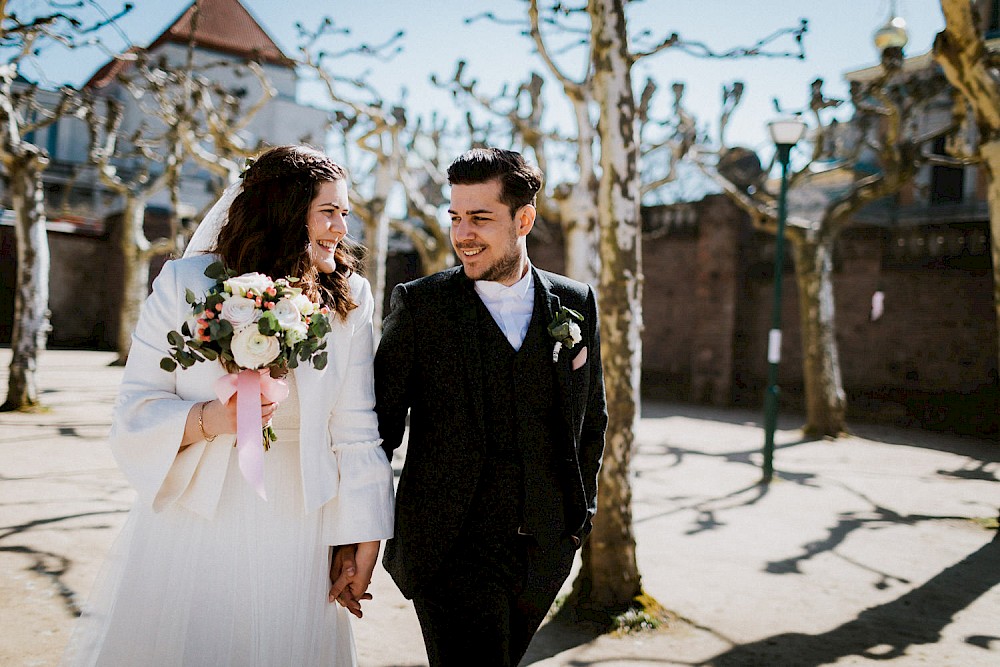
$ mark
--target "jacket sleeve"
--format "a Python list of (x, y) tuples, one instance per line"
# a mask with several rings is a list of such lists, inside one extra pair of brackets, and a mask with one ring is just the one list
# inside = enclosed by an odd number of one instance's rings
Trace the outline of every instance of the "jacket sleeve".
[(373, 331), (372, 320), (374, 302), (368, 281), (358, 277), (360, 288), (358, 292), (359, 306), (351, 315), (354, 324), (347, 367), (340, 393), (335, 400), (329, 420), (329, 433), (340, 474), (340, 486), (337, 501), (324, 508), (324, 531), (328, 544), (342, 544), (387, 539), (393, 536), (394, 514), (393, 473), (385, 453), (380, 446), (377, 418), (374, 411), (375, 397), (373, 379)]
[(392, 293), (389, 313), (384, 322), (381, 338), (375, 357), (375, 410), (378, 416), (378, 426), (383, 442), (382, 446), (391, 461), (393, 451), (401, 445), (405, 429), (407, 412), (411, 404), (411, 378), (413, 373), (414, 351), (414, 323), (406, 302), (407, 293), (404, 285), (397, 285)]
[(600, 325), (595, 295), (592, 289), (588, 288), (586, 321), (589, 323), (590, 357), (592, 361), (588, 364), (590, 373), (589, 390), (579, 445), (579, 462), (587, 501), (588, 517), (581, 537), (588, 535), (592, 528), (592, 521), (597, 509), (597, 490), (598, 477), (602, 463), (608, 419), (601, 359)]
[[(189, 486), (208, 451), (208, 443), (201, 441), (179, 452), (188, 413), (196, 401), (183, 399), (177, 394), (176, 375), (179, 369), (168, 373), (159, 366), (160, 360), (168, 354), (167, 332), (178, 329), (186, 318), (188, 305), (180, 297), (181, 291), (175, 262), (167, 262), (154, 282), (152, 292), (143, 305), (130, 350), (113, 416), (110, 445), (120, 468), (137, 491), (140, 502), (151, 504), (154, 510), (159, 511), (179, 498)], [(220, 437), (213, 445), (213, 450), (224, 451), (231, 441)]]

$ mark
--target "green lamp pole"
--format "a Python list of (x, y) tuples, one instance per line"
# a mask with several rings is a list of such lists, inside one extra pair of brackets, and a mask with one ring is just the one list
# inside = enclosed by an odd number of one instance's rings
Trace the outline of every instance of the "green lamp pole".
[(773, 475), (774, 436), (777, 422), (779, 388), (777, 383), (780, 358), (782, 333), (781, 328), (782, 284), (784, 260), (785, 229), (787, 214), (787, 195), (788, 175), (791, 148), (803, 137), (806, 127), (800, 119), (794, 118), (775, 120), (768, 124), (769, 131), (777, 149), (777, 157), (781, 166), (780, 193), (778, 203), (778, 224), (775, 245), (774, 274), (774, 296), (772, 312), (772, 326), (769, 332), (767, 356), (769, 365), (768, 378), (768, 385), (765, 397), (765, 440), (763, 452), (763, 483), (770, 483)]

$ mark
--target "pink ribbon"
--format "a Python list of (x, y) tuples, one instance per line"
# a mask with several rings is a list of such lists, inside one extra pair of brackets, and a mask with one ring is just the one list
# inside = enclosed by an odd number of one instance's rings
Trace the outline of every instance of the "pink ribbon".
[(283, 401), (289, 394), (287, 382), (283, 379), (273, 379), (265, 368), (264, 370), (245, 370), (220, 377), (213, 386), (220, 402), (227, 403), (235, 393), (237, 398), (237, 451), (239, 468), (244, 477), (251, 485), (262, 499), (267, 500), (264, 483), (261, 396), (275, 403)]

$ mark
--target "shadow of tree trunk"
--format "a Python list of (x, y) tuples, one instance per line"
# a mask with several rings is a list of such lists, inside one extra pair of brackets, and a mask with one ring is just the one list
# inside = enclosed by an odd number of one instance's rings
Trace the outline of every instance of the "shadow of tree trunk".
[(536, 663), (556, 655), (566, 650), (588, 643), (606, 632), (607, 628), (594, 623), (582, 622), (578, 620), (574, 611), (567, 605), (562, 605), (554, 616), (540, 628), (532, 640), (525, 655), (519, 665), (523, 667)]
[(824, 633), (815, 635), (788, 633), (737, 646), (704, 662), (715, 667), (744, 667), (748, 665), (781, 664), (781, 660), (795, 655), (797, 667), (811, 667), (833, 663), (843, 657), (855, 655), (874, 660), (886, 660), (903, 656), (909, 646), (939, 642), (941, 631), (950, 624), (955, 616), (1000, 582), (1000, 532), (994, 539), (958, 563), (944, 570), (921, 586), (888, 603), (867, 609), (852, 620)]

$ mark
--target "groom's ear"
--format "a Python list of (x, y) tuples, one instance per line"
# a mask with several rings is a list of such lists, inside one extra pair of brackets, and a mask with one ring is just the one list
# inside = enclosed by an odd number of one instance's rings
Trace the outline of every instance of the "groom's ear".
[(517, 210), (515, 214), (515, 220), (517, 224), (517, 232), (518, 236), (525, 236), (530, 232), (533, 227), (537, 213), (535, 207), (530, 204), (526, 204)]

